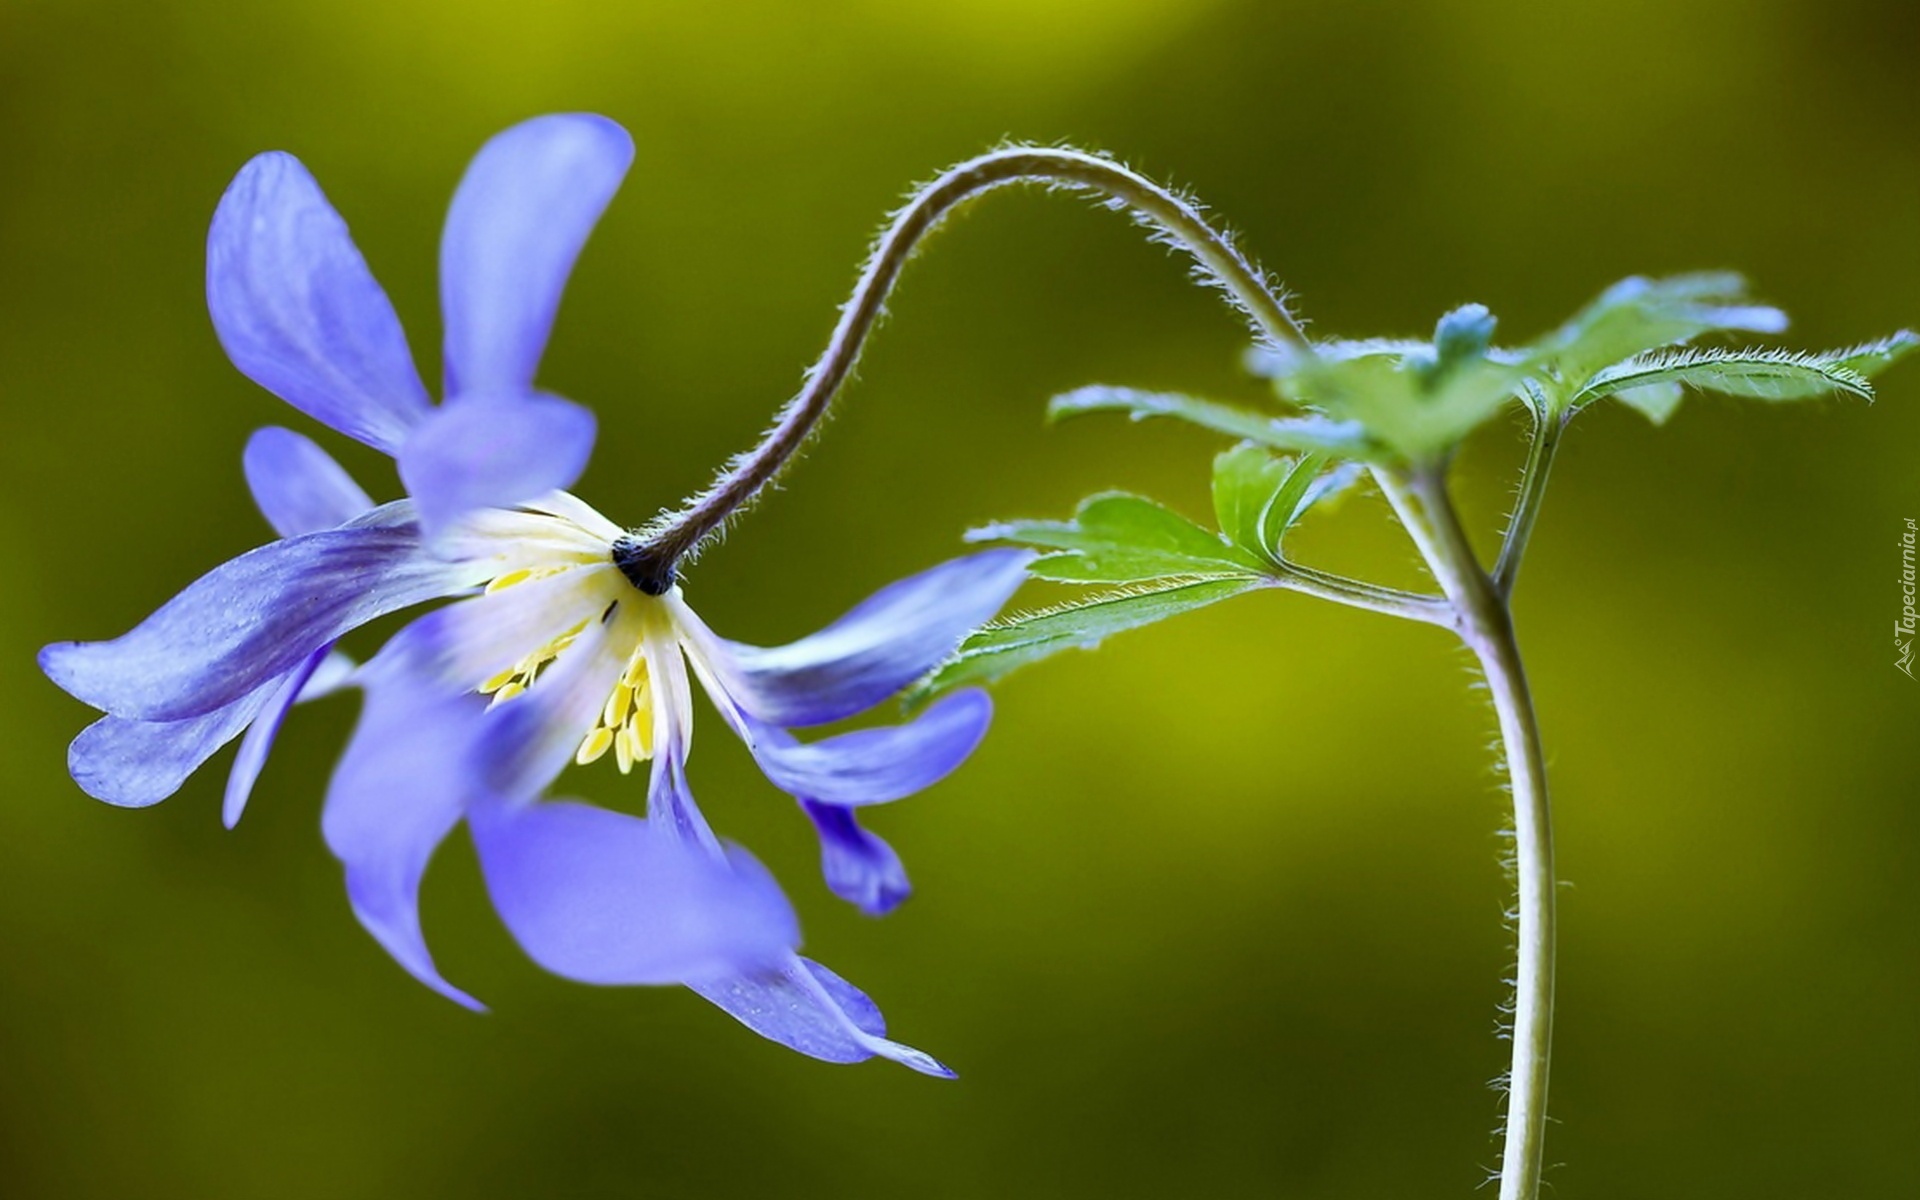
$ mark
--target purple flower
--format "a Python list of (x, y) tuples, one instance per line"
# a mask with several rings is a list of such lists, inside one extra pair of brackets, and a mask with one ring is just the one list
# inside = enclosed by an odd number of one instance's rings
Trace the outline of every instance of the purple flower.
[[(592, 448), (592, 415), (531, 383), (568, 271), (632, 158), (627, 134), (601, 117), (547, 116), (513, 127), (484, 146), (456, 192), (442, 244), (446, 403), (429, 402), (392, 308), (310, 175), (286, 154), (253, 159), (222, 198), (209, 241), (208, 298), (221, 341), (240, 370), (311, 417), (394, 456), (410, 498), (377, 506), (317, 444), (285, 429), (262, 429), (246, 448), (246, 478), (279, 539), (217, 567), (118, 640), (46, 646), (39, 663), (58, 685), (105, 714), (73, 742), (69, 769), (89, 794), (128, 807), (161, 801), (226, 742), (242, 737), (227, 789), (225, 820), (235, 822), (290, 706), (350, 682), (367, 694), (360, 722), (329, 784), (322, 830), (345, 869), (355, 915), (410, 973), (459, 1003), (479, 1005), (439, 975), (420, 931), (417, 888), (434, 849), (465, 820), (496, 908), (526, 952), (553, 973), (594, 984), (687, 984), (765, 1036), (829, 1062), (887, 1056), (929, 1073), (948, 1073), (930, 1057), (886, 1039), (878, 1009), (843, 979), (798, 955), (798, 925), (780, 889), (748, 854), (719, 840), (696, 807), (687, 782), (694, 677), (773, 783), (796, 798), (817, 827), (830, 888), (872, 914), (890, 910), (909, 890), (897, 855), (856, 821), (855, 809), (904, 797), (942, 779), (978, 745), (991, 715), (984, 693), (958, 692), (904, 723), (805, 741), (790, 732), (867, 712), (927, 672), (1002, 605), (1024, 578), (1025, 552), (1000, 550), (958, 559), (888, 587), (824, 630), (781, 648), (748, 647), (719, 638), (689, 609), (678, 585), (657, 596), (635, 586), (614, 559), (627, 533), (566, 491)], [(624, 772), (650, 764), (645, 817), (545, 797), (563, 768), (604, 759)], [(417, 618), (360, 668), (333, 650), (340, 637), (389, 612), (452, 597), (455, 602)]]

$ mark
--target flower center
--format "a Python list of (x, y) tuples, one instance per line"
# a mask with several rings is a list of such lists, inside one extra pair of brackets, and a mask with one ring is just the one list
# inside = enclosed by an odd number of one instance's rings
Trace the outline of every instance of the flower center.
[[(654, 745), (654, 694), (643, 644), (636, 637), (627, 663), (593, 726), (576, 751), (576, 763), (586, 766), (611, 752), (621, 773), (630, 773), (635, 763), (651, 759)], [(520, 695), (585, 631), (588, 622), (582, 621), (539, 646), (511, 667), (483, 681), (476, 690), (491, 697), (491, 705), (508, 702)], [(488, 594), (575, 568), (568, 566), (522, 567), (500, 575), (486, 585)]]

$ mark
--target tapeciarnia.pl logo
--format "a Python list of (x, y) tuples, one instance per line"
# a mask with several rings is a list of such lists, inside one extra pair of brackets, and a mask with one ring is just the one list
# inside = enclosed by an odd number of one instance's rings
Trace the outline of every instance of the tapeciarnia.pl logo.
[(1901, 562), (1900, 586), (1902, 597), (1901, 613), (1895, 625), (1896, 668), (1914, 679), (1915, 640), (1916, 626), (1916, 519), (1907, 518), (1901, 540)]

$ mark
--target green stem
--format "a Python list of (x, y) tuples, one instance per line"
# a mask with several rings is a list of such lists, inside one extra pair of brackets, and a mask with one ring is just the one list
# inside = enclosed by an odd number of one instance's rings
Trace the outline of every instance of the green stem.
[(1456, 623), (1453, 606), (1444, 598), (1403, 591), (1323, 571), (1286, 560), (1277, 562), (1272, 577), (1277, 586), (1348, 606), (1416, 621), (1451, 627)]
[(1494, 585), (1503, 597), (1510, 596), (1518, 569), (1539, 514), (1554, 457), (1571, 413), (1570, 409), (1567, 414), (1536, 413), (1534, 430), (1515, 508), (1507, 528), (1499, 556), (1492, 573)]
[(1517, 881), (1517, 962), (1500, 1200), (1537, 1200), (1542, 1175), (1554, 995), (1555, 879), (1550, 807), (1539, 730), (1506, 596), (1475, 558), (1438, 470), (1428, 468), (1404, 474), (1385, 470), (1376, 472), (1382, 487), (1459, 616), (1458, 630), (1484, 672), (1498, 716), (1513, 796), (1515, 865)]

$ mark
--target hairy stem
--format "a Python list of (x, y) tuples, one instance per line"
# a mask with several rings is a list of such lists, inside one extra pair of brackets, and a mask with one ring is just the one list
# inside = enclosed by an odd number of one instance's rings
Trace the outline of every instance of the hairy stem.
[(1120, 164), (1098, 156), (1063, 148), (1016, 146), (991, 152), (955, 166), (917, 192), (897, 214), (877, 243), (819, 361), (809, 370), (802, 387), (757, 446), (734, 460), (707, 491), (617, 545), (615, 561), (641, 589), (658, 594), (671, 585), (677, 563), (715, 533), (774, 479), (807, 441), (856, 363), (866, 338), (880, 319), (886, 298), (919, 243), (960, 205), (991, 190), (1023, 182), (1092, 192), (1129, 211), (1163, 237), (1191, 254), (1203, 276), (1219, 285), (1250, 320), (1262, 341), (1275, 346), (1304, 346), (1302, 331), (1263, 274), (1188, 201)]
[(1425, 623), (1454, 627), (1457, 621), (1454, 607), (1444, 598), (1403, 591), (1322, 571), (1288, 561), (1278, 563), (1273, 578), (1277, 586), (1348, 606)]
[(1554, 457), (1571, 413), (1557, 415), (1537, 411), (1533, 433), (1514, 511), (1508, 525), (1492, 576), (1495, 587), (1503, 597), (1510, 596), (1518, 570), (1540, 510)]
[(1390, 471), (1377, 472), (1383, 489), (1461, 618), (1459, 632), (1483, 669), (1497, 712), (1513, 797), (1514, 866), (1517, 878), (1517, 963), (1500, 1200), (1537, 1200), (1543, 1166), (1554, 991), (1555, 879), (1550, 807), (1539, 730), (1505, 595), (1475, 558), (1438, 470), (1424, 469), (1404, 475)]

